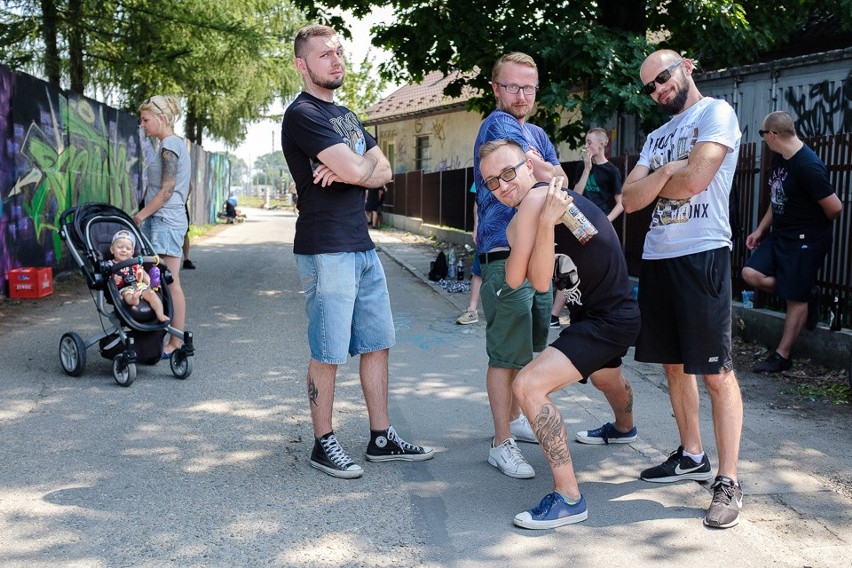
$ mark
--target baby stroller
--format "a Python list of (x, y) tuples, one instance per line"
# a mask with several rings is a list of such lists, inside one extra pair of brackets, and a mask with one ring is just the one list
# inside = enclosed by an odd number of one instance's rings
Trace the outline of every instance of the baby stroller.
[[(143, 300), (136, 306), (131, 307), (124, 302), (112, 277), (114, 273), (133, 264), (140, 264), (147, 270), (160, 262), (146, 238), (139, 232), (131, 217), (118, 208), (103, 203), (86, 203), (67, 209), (60, 217), (60, 236), (85, 277), (101, 320), (103, 331), (87, 340), (74, 332), (65, 332), (60, 341), (59, 358), (64, 371), (71, 376), (81, 376), (86, 366), (86, 350), (97, 343), (102, 357), (113, 360), (112, 370), (114, 379), (119, 385), (127, 387), (133, 383), (137, 374), (137, 363), (151, 365), (155, 364), (162, 359), (164, 338), (167, 333), (183, 340), (183, 346), (170, 355), (169, 362), (172, 373), (179, 379), (186, 379), (192, 373), (194, 349), (191, 332), (178, 330), (166, 322), (160, 322), (148, 303)], [(129, 230), (136, 238), (135, 258), (113, 265), (109, 265), (112, 236), (119, 230)], [(167, 284), (172, 282), (172, 275), (163, 265), (159, 265), (161, 283), (159, 291), (166, 316), (173, 318), (173, 306)]]

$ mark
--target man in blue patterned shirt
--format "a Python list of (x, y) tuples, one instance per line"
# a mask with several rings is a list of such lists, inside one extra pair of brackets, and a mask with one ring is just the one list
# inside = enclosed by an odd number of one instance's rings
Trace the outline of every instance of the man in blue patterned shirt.
[(479, 147), (490, 141), (504, 139), (515, 141), (532, 162), (535, 179), (546, 181), (557, 175), (565, 177), (554, 148), (543, 129), (525, 122), (534, 106), (538, 84), (537, 66), (529, 55), (516, 52), (502, 55), (492, 69), (492, 86), (498, 107), (482, 122), (474, 147), (474, 179), (476, 184), (479, 221), (476, 234), (477, 251), (482, 268), (481, 302), (486, 319), (486, 347), (489, 359), (486, 383), (495, 431), (487, 461), (506, 475), (515, 478), (532, 478), (535, 474), (533, 468), (525, 461), (514, 440), (537, 441), (528, 422), (512, 399), (512, 383), (518, 371), (532, 359), (534, 351), (540, 351), (546, 346), (552, 302), (552, 292), (539, 293), (526, 281), (515, 290), (505, 284), (505, 265), (510, 250), (505, 231), (516, 210), (499, 202), (485, 185), (479, 166)]

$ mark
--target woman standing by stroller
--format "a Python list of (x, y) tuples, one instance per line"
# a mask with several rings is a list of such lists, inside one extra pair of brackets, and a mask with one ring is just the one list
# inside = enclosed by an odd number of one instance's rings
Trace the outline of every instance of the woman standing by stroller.
[[(148, 185), (144, 194), (144, 206), (133, 218), (171, 273), (174, 281), (168, 286), (173, 302), (172, 326), (184, 330), (186, 314), (186, 299), (180, 283), (180, 273), (183, 241), (188, 228), (185, 206), (188, 195), (191, 170), (189, 153), (184, 140), (174, 134), (174, 125), (182, 109), (174, 97), (153, 96), (142, 103), (139, 108), (141, 125), (146, 136), (155, 137), (160, 141), (158, 155), (148, 166)], [(172, 335), (163, 349), (163, 358), (168, 358), (174, 350), (180, 348), (181, 340)]]

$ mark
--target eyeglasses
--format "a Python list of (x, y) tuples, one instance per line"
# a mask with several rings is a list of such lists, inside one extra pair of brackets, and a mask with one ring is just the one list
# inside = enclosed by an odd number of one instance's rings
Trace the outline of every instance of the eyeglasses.
[(502, 170), (498, 176), (485, 180), (485, 185), (489, 191), (496, 191), (500, 186), (500, 180), (507, 182), (514, 180), (517, 176), (517, 169), (527, 162), (526, 158), (514, 166)]
[(663, 84), (670, 80), (671, 76), (671, 71), (683, 62), (683, 59), (671, 65), (657, 75), (654, 80), (644, 85), (640, 90), (641, 94), (650, 96), (656, 89), (656, 84)]
[(497, 82), (496, 84), (506, 90), (510, 94), (516, 94), (521, 91), (522, 91), (524, 95), (532, 95), (536, 93), (539, 87), (532, 85), (526, 85), (522, 86), (515, 84), (505, 84)]
[(758, 130), (758, 132), (761, 138), (765, 136), (767, 134), (773, 132), (771, 133), (775, 133), (775, 131), (769, 130)]

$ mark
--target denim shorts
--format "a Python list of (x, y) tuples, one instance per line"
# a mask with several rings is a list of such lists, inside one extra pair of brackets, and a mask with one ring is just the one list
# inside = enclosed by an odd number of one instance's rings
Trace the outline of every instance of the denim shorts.
[(306, 298), (306, 313), (308, 320), (308, 338), (312, 359), (322, 363), (339, 365), (345, 363), (348, 355), (354, 356), (390, 348), (395, 344), (395, 333), (385, 275), (375, 249), (366, 251), (307, 255), (295, 254), (295, 260)]
[(182, 257), (182, 248), (187, 228), (180, 228), (168, 223), (159, 217), (153, 216), (147, 218), (143, 223), (141, 229), (144, 236), (150, 241), (155, 253), (159, 255), (171, 256), (179, 258)]

